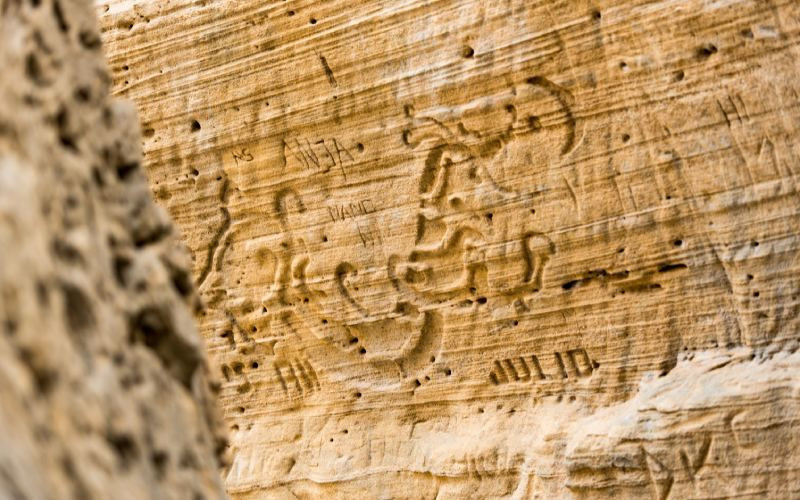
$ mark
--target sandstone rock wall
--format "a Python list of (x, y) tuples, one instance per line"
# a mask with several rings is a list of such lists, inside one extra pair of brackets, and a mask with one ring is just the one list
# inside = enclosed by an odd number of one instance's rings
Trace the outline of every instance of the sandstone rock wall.
[(602, 0), (276, 1), (102, 0), (98, 4), (117, 94), (134, 99), (141, 111), (148, 180), (161, 205), (173, 215), (194, 257), (193, 273), (207, 308), (199, 320), (220, 377), (234, 456), (224, 480), (233, 498), (506, 498), (645, 498), (794, 497), (798, 494), (798, 312), (800, 308), (798, 94), (800, 3), (776, 0)]
[(142, 170), (137, 117), (131, 104), (109, 99), (110, 80), (105, 63), (93, 4), (80, 0), (0, 0), (0, 279), (0, 499), (208, 499), (225, 497), (218, 473), (225, 438), (216, 411), (204, 350), (191, 314), (198, 300), (191, 278), (188, 254), (182, 250), (167, 214), (153, 202)]

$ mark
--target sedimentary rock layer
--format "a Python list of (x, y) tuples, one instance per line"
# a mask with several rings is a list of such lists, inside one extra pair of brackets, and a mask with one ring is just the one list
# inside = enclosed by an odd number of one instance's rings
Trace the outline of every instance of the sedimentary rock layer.
[(99, 5), (116, 94), (134, 99), (141, 111), (148, 180), (159, 201), (173, 215), (194, 257), (193, 273), (207, 307), (200, 324), (223, 382), (222, 399), (232, 436), (232, 465), (225, 472), (226, 486), (235, 498), (334, 497), (428, 498), (499, 497), (789, 497), (797, 495), (797, 414), (800, 241), (797, 73), (800, 3), (780, 0), (509, 1), (103, 1)]
[(138, 121), (133, 105), (109, 99), (110, 78), (105, 64), (93, 3), (79, 0), (0, 0), (0, 283), (0, 499), (208, 499), (225, 497), (218, 472), (225, 443), (212, 392), (204, 349), (191, 314), (199, 300), (191, 279), (190, 262), (165, 211), (153, 202), (142, 170)]

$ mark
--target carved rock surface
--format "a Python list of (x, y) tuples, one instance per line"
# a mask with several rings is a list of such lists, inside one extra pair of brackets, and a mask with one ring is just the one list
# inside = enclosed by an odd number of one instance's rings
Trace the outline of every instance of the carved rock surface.
[(0, 0), (0, 297), (0, 499), (208, 499), (225, 497), (218, 472), (225, 441), (221, 419), (217, 416), (204, 349), (191, 313), (199, 301), (191, 279), (190, 262), (164, 209), (153, 203), (142, 169), (137, 117), (133, 105), (109, 99), (111, 80), (104, 61), (94, 5), (84, 0)]
[(141, 112), (148, 179), (160, 203), (173, 215), (194, 257), (194, 275), (206, 308), (200, 325), (223, 382), (222, 399), (232, 439), (232, 463), (223, 476), (233, 498), (537, 498), (628, 498), (795, 497), (798, 493), (798, 336), (800, 301), (800, 169), (798, 91), (800, 2), (775, 0), (423, 1), (99, 1), (116, 94), (135, 100)]

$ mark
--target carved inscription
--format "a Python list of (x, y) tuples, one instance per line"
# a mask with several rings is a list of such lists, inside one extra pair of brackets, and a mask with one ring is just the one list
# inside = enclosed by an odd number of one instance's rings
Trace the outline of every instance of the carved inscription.
[(582, 348), (568, 350), (564, 353), (556, 352), (551, 355), (531, 355), (499, 360), (495, 360), (489, 375), (490, 380), (495, 386), (509, 383), (551, 380), (577, 379), (591, 376), (596, 366), (589, 356), (586, 350)]
[(371, 199), (367, 198), (354, 203), (341, 204), (332, 206), (328, 206), (328, 211), (332, 221), (335, 222), (343, 222), (348, 219), (353, 219), (373, 213), (376, 211), (375, 207)]
[(357, 224), (356, 226), (359, 236), (361, 242), (364, 247), (371, 247), (376, 245), (376, 243), (380, 242), (380, 236), (378, 232), (368, 227)]
[(298, 138), (284, 139), (284, 156), (286, 151), (302, 165), (305, 170), (313, 174), (322, 173), (328, 173), (335, 168), (339, 169), (344, 179), (347, 180), (346, 166), (354, 163), (355, 159), (347, 147), (340, 141), (335, 138), (320, 139)]

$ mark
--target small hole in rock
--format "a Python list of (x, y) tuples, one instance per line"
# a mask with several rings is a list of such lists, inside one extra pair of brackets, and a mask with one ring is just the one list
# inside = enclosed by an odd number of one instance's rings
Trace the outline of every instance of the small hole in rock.
[(75, 97), (78, 101), (86, 103), (86, 102), (90, 101), (91, 97), (91, 90), (87, 87), (80, 87), (75, 90)]
[(194, 132), (201, 130), (201, 125), (197, 120), (193, 120), (191, 124), (191, 130)]
[(95, 324), (95, 317), (92, 302), (88, 295), (80, 288), (71, 284), (64, 283), (61, 286), (64, 302), (64, 311), (66, 318), (66, 323), (70, 331), (74, 333), (80, 333), (92, 328)]
[(474, 50), (472, 47), (468, 46), (464, 46), (462, 49), (462, 56), (465, 58), (472, 58), (474, 55)]
[(714, 54), (718, 52), (718, 50), (716, 46), (712, 44), (708, 44), (699, 48), (697, 51), (697, 57), (702, 60), (707, 59)]
[(42, 84), (44, 82), (42, 73), (42, 69), (36, 54), (30, 53), (26, 58), (26, 73), (29, 78), (38, 84)]

